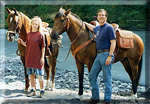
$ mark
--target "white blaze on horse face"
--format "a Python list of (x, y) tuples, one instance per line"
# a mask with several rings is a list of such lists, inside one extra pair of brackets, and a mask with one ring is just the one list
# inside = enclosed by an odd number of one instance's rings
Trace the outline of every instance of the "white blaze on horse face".
[(19, 18), (20, 17), (16, 16), (15, 17), (16, 22), (18, 22)]
[(9, 42), (10, 37), (9, 39), (9, 32), (7, 32), (6, 37)]
[(13, 18), (11, 16), (10, 19), (10, 24), (12, 22)]

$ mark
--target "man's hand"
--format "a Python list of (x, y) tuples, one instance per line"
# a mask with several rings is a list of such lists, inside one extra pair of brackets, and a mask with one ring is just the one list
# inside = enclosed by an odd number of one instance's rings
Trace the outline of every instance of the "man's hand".
[(111, 64), (112, 58), (111, 56), (108, 56), (106, 60), (105, 65), (107, 65)]

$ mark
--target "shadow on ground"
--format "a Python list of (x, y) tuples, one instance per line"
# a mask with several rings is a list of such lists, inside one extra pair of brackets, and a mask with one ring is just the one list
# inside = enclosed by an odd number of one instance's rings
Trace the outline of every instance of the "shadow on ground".
[[(22, 90), (16, 89), (11, 90), (9, 89), (4, 89), (2, 90), (1, 88), (0, 92), (4, 92), (2, 97), (4, 97), (4, 99), (2, 103), (0, 104), (88, 104), (89, 99), (80, 100), (80, 99), (72, 97), (74, 98), (70, 99), (66, 97), (68, 96), (65, 96), (61, 98), (56, 98), (56, 100), (54, 96), (54, 98), (46, 98), (48, 97), (40, 98), (38, 97), (34, 98), (26, 97), (26, 93)], [(143, 99), (138, 98), (132, 99), (129, 98), (131, 97), (127, 97), (124, 99), (116, 98), (112, 99), (112, 103), (110, 104), (150, 104), (150, 100), (149, 98), (147, 99), (143, 98)], [(103, 104), (104, 101), (102, 99), (99, 104)], [(48, 95), (50, 93), (49, 91)], [(52, 92), (51, 94), (53, 94)]]
[[(25, 99), (21, 100), (22, 99), (18, 100), (20, 99), (10, 99), (12, 100), (7, 100), (2, 103), (3, 104), (88, 104), (88, 102), (89, 100), (80, 101), (79, 99), (68, 99), (70, 100), (66, 99), (37, 99), (39, 100), (35, 99), (37, 100), (31, 99), (33, 100), (29, 99)], [(129, 100), (112, 100), (111, 104), (150, 104), (150, 100), (133, 100), (135, 101), (131, 100), (133, 101)], [(100, 103), (98, 104), (101, 104), (105, 101), (100, 101)]]

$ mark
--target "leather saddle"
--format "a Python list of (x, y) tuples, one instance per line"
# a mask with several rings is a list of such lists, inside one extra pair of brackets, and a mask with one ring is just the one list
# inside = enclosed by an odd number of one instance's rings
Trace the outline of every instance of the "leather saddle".
[(119, 48), (134, 48), (134, 44), (133, 35), (134, 33), (130, 31), (124, 30), (119, 29), (119, 25), (118, 24), (114, 24), (114, 22), (112, 25), (114, 29), (116, 34), (117, 44)]

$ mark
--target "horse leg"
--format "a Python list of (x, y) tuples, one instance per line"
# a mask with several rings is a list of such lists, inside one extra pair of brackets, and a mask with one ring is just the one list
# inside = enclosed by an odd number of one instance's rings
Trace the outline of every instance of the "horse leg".
[(28, 92), (29, 86), (29, 77), (27, 73), (27, 70), (25, 66), (25, 57), (23, 56), (21, 56), (21, 60), (23, 64), (24, 68), (25, 81), (25, 92)]
[(52, 65), (52, 70), (51, 71), (52, 75), (51, 80), (52, 78), (51, 85), (51, 91), (52, 89), (52, 92), (55, 87), (55, 79), (56, 67), (56, 58), (57, 57), (53, 56)]
[[(133, 81), (133, 79), (132, 70), (127, 57), (126, 59), (125, 57), (125, 59), (120, 62), (123, 64), (123, 65), (130, 78), (131, 82), (134, 82)], [(132, 83), (132, 84), (133, 84), (134, 83)], [(133, 90), (133, 89), (132, 88), (132, 90)]]
[(125, 69), (129, 75), (130, 78), (132, 82), (132, 90), (134, 95), (136, 95), (138, 83), (139, 83), (139, 80), (141, 72), (142, 62), (142, 57), (138, 63), (135, 63), (136, 61), (132, 59), (132, 61), (130, 58), (130, 60), (127, 58), (126, 58), (122, 61), (121, 61), (125, 68)]
[(131, 67), (129, 63), (128, 58), (126, 58), (122, 61), (121, 62), (123, 65), (131, 80), (132, 81), (133, 80), (132, 75)]
[(84, 71), (84, 64), (80, 63), (76, 58), (76, 63), (78, 70), (79, 84), (79, 90), (78, 94), (79, 96), (83, 95), (83, 85)]
[(45, 59), (45, 66), (44, 64), (46, 75), (46, 85), (45, 90), (49, 90), (50, 81), (50, 77), (51, 67), (50, 60), (50, 56), (46, 56)]
[(129, 61), (131, 64), (132, 73), (133, 77), (132, 86), (134, 96), (137, 92), (137, 86), (138, 86), (141, 73), (142, 65), (142, 57), (140, 57), (140, 58), (135, 60), (131, 59)]

